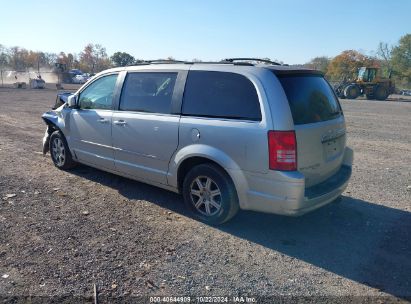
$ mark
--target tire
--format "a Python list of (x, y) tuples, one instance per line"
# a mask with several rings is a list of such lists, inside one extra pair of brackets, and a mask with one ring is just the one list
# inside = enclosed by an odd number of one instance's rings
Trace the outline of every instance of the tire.
[(214, 225), (218, 225), (226, 222), (236, 215), (239, 209), (238, 196), (234, 185), (231, 179), (226, 172), (219, 167), (210, 163), (196, 165), (188, 172), (184, 179), (182, 190), (185, 204), (194, 216), (196, 218), (207, 224)]
[(382, 86), (376, 86), (374, 90), (374, 94), (375, 99), (382, 101), (386, 100), (389, 94), (386, 88)]
[(345, 98), (342, 86), (341, 85), (337, 87), (336, 86), (335, 90), (334, 90), (338, 98), (342, 99), (346, 99)]
[(348, 99), (356, 99), (361, 93), (360, 89), (357, 85), (351, 84), (353, 85), (348, 85), (344, 90), (344, 96)]
[(54, 131), (50, 137), (49, 145), (49, 149), (52, 161), (57, 168), (64, 170), (70, 169), (76, 166), (77, 164), (72, 158), (72, 156), (64, 136), (60, 131)]

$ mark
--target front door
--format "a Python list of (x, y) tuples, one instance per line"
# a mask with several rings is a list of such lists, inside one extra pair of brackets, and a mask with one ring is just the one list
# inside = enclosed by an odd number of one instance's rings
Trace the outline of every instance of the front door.
[(114, 169), (114, 156), (111, 139), (112, 117), (113, 112), (112, 110), (113, 100), (118, 74), (110, 74), (97, 79), (88, 86), (79, 94), (78, 99), (79, 109), (72, 110), (69, 123), (70, 135), (70, 146), (79, 160), (80, 161), (108, 169)]
[(178, 131), (180, 116), (172, 113), (173, 100), (177, 97), (174, 88), (177, 80), (178, 72), (132, 72), (127, 75), (124, 84), (118, 110), (113, 113), (113, 120), (112, 135), (116, 170), (139, 179), (144, 179), (160, 183), (166, 184), (169, 161), (178, 146)]

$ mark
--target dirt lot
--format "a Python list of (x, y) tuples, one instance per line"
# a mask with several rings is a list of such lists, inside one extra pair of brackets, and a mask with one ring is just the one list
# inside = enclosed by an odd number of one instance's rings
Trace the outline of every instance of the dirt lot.
[[(218, 228), (210, 227), (188, 217), (179, 196), (153, 187), (83, 166), (69, 172), (56, 170), (49, 157), (41, 156), (41, 141), (45, 128), (40, 116), (55, 100), (56, 90), (20, 90), (0, 88), (0, 298), (28, 296), (78, 296), (77, 300), (93, 296), (93, 284), (97, 284), (99, 297), (127, 297), (143, 295), (214, 295), (260, 295), (329, 296), (336, 300), (341, 296), (358, 296), (358, 300), (370, 299), (374, 301), (376, 296), (405, 299), (411, 296), (411, 102), (342, 101), (348, 125), (349, 143), (355, 150), (355, 166), (352, 180), (340, 203), (334, 203), (303, 217), (293, 218), (249, 212), (242, 212), (232, 221)], [(16, 196), (7, 198), (8, 193)]]

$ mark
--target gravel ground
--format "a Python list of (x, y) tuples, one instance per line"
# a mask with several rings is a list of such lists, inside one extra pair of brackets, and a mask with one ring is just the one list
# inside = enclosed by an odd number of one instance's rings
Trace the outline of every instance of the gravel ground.
[[(178, 195), (140, 183), (84, 166), (68, 172), (60, 171), (54, 167), (49, 157), (44, 158), (40, 152), (45, 126), (40, 117), (54, 103), (56, 90), (19, 90), (2, 88), (0, 95), (0, 299), (23, 299), (28, 296), (78, 297), (76, 301), (88, 301), (93, 295), (93, 284), (97, 285), (100, 302), (122, 299), (137, 300), (140, 295), (191, 296), (267, 295), (276, 296), (320, 296), (334, 300), (349, 296), (362, 300), (407, 301), (411, 294), (411, 102), (343, 100), (349, 135), (349, 144), (355, 151), (354, 173), (350, 184), (341, 201), (299, 218), (293, 218), (242, 211), (230, 222), (218, 228), (207, 226), (189, 217)], [(319, 298), (307, 298), (315, 303)]]

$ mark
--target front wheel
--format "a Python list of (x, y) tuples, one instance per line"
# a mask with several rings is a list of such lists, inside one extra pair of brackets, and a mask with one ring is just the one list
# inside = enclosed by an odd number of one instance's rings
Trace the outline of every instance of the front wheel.
[(56, 167), (64, 170), (72, 168), (76, 166), (76, 162), (73, 161), (71, 154), (66, 141), (64, 137), (60, 131), (54, 131), (50, 137), (49, 145), (50, 149), (49, 149), (51, 156), (53, 162)]
[(344, 96), (348, 99), (356, 99), (361, 93), (360, 88), (356, 85), (348, 85), (344, 90)]
[(187, 174), (183, 183), (183, 192), (184, 200), (186, 205), (195, 217), (208, 224), (215, 225), (221, 224), (229, 220), (236, 215), (239, 209), (238, 197), (233, 182), (226, 172), (219, 167), (213, 164), (201, 164), (191, 169)]

